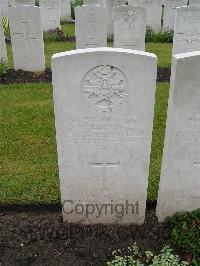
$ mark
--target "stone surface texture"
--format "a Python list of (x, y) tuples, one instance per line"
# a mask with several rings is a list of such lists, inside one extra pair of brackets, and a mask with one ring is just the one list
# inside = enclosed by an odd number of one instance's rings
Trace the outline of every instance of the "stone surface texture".
[(53, 30), (57, 28), (61, 28), (60, 21), (60, 0), (40, 0), (39, 4), (41, 8), (41, 15), (42, 25), (43, 31)]
[(71, 1), (69, 0), (60, 0), (60, 15), (61, 21), (71, 21)]
[(108, 38), (111, 38), (113, 36), (114, 30), (113, 24), (114, 22), (114, 7), (121, 6), (121, 5), (125, 5), (126, 1), (124, 0), (104, 0), (106, 1), (107, 13), (107, 24)]
[(35, 6), (35, 0), (11, 0), (10, 3), (12, 7), (16, 6), (27, 5)]

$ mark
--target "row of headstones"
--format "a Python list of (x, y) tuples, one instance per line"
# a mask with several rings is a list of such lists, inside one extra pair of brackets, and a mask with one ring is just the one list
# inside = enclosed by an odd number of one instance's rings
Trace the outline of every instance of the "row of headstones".
[[(113, 9), (114, 40), (114, 47), (119, 48), (124, 48), (145, 51), (146, 12), (144, 7), (138, 6), (121, 5), (123, 6), (118, 6)], [(106, 30), (107, 32), (106, 11), (106, 7), (94, 5), (87, 5), (75, 8), (76, 26), (76, 45), (77, 49), (83, 48), (106, 47), (107, 45), (107, 37)], [(180, 7), (175, 9), (176, 14), (173, 46), (173, 54), (196, 51), (200, 51), (200, 6), (196, 6), (194, 5)]]
[[(116, 48), (91, 48), (53, 55), (52, 62), (56, 131), (61, 197), (64, 221), (82, 223), (122, 223), (143, 223), (145, 216), (149, 169), (156, 85), (157, 59), (155, 55), (139, 51)], [(157, 204), (157, 215), (160, 222), (177, 212), (191, 211), (200, 207), (200, 94), (199, 90), (200, 78), (200, 52), (193, 52), (173, 56), (171, 86), (170, 91), (164, 151)]]
[[(41, 23), (41, 8), (30, 6), (17, 6), (8, 9), (13, 54), (15, 71), (19, 69), (30, 71), (43, 71), (45, 68), (45, 59), (44, 52), (43, 35)], [(145, 7), (123, 5), (114, 8), (114, 47), (131, 49), (145, 51)], [(107, 47), (107, 10), (105, 6), (87, 5), (79, 7), (75, 8), (76, 22), (76, 45), (77, 49), (82, 48)], [(200, 50), (200, 7), (194, 6), (177, 8), (176, 24), (175, 29), (173, 45), (173, 54)], [(0, 24), (0, 43), (1, 49), (0, 54), (0, 58), (6, 60), (6, 52), (5, 39), (3, 33), (2, 27)]]
[[(71, 21), (71, 1), (69, 0), (40, 0), (39, 2), (39, 6), (41, 9), (41, 13), (42, 27), (43, 31), (46, 31), (57, 28), (60, 28), (60, 21)], [(7, 16), (8, 16), (9, 7), (17, 7), (25, 5), (34, 6), (35, 6), (35, 0), (0, 0), (0, 8), (2, 11), (2, 15)]]

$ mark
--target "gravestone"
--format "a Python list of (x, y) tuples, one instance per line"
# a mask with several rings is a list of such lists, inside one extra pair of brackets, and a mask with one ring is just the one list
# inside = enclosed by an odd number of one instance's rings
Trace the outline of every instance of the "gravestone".
[(41, 8), (41, 15), (42, 25), (43, 31), (47, 31), (56, 29), (57, 28), (61, 28), (60, 21), (60, 0), (40, 0), (39, 4)]
[(76, 47), (77, 49), (84, 48), (106, 47), (107, 45), (107, 18), (106, 20), (107, 12), (106, 7), (102, 6), (89, 5), (85, 6), (75, 7), (75, 27), (76, 43)]
[(35, 0), (11, 0), (10, 3), (12, 7), (16, 6), (27, 5), (35, 6)]
[(105, 6), (106, 5), (106, 1), (104, 0), (83, 0), (83, 4), (86, 5), (100, 5)]
[(146, 10), (146, 25), (150, 27), (153, 31), (155, 33), (159, 33), (161, 31), (161, 27), (162, 9), (162, 0), (146, 0), (145, 4)]
[(165, 140), (163, 160), (161, 173), (160, 184), (157, 207), (157, 215), (160, 222), (161, 222), (167, 217), (179, 212), (191, 211), (200, 207), (200, 103), (200, 94), (199, 90), (200, 78), (200, 52), (190, 52), (192, 53), (177, 54), (173, 57), (171, 85), (169, 99), (169, 104)]
[(0, 8), (2, 16), (6, 16), (7, 18), (8, 14), (9, 2), (8, 0), (0, 0)]
[(189, 0), (189, 5), (196, 6), (200, 6), (200, 0)]
[(187, 6), (187, 4), (188, 0), (164, 0), (164, 7), (163, 24), (163, 28), (165, 31), (169, 31), (174, 29), (175, 22), (176, 8), (179, 7), (183, 6)]
[(113, 27), (114, 21), (114, 7), (121, 6), (121, 5), (125, 5), (126, 0), (104, 0), (106, 1), (107, 13), (107, 24), (108, 36), (110, 39), (113, 35), (114, 31)]
[(128, 0), (128, 5), (134, 5), (146, 7), (144, 6), (146, 5), (145, 0)]
[(189, 7), (185, 7), (177, 8), (177, 12), (176, 19), (174, 35), (173, 44), (173, 54), (183, 53), (188, 52), (196, 51), (200, 51), (200, 7), (194, 6), (187, 6)]
[(145, 41), (146, 19), (146, 11), (145, 7), (137, 6), (131, 6), (125, 5), (118, 7), (114, 8), (114, 47), (119, 48), (138, 50), (144, 51), (145, 49)]
[(19, 70), (19, 69), (27, 71), (43, 71), (45, 68), (44, 45), (43, 42), (43, 34), (41, 25), (40, 8), (31, 6), (19, 6), (17, 7), (12, 7), (8, 9), (11, 38), (12, 48), (13, 53), (14, 65), (15, 70)]
[(71, 21), (71, 1), (69, 0), (60, 0), (60, 15), (61, 21)]
[[(52, 56), (52, 62), (53, 84), (58, 157), (60, 182), (64, 221), (87, 224), (104, 223), (115, 223), (124, 224), (133, 223), (140, 224), (144, 222), (145, 214), (149, 167), (154, 109), (154, 103), (156, 83), (157, 59), (155, 55), (143, 52), (125, 49), (105, 48), (92, 48), (62, 53)], [(98, 209), (103, 211), (98, 213)]]
[(1, 19), (1, 9), (0, 12), (0, 62), (2, 61), (6, 62), (4, 61), (7, 61), (7, 57), (6, 46), (5, 40), (4, 33), (2, 26)]

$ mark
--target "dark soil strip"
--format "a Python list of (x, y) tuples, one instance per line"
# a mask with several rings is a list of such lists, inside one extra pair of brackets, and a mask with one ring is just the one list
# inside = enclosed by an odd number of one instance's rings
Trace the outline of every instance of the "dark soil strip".
[(168, 224), (158, 224), (153, 210), (147, 211), (145, 224), (139, 226), (135, 225), (127, 226), (96, 225), (90, 226), (67, 224), (62, 222), (62, 217), (60, 212), (30, 213), (4, 212), (0, 212), (0, 265), (69, 265), (82, 266), (94, 265), (101, 266), (106, 265), (106, 262), (111, 259), (112, 251), (120, 248), (126, 248), (132, 245), (136, 241), (142, 251), (146, 250), (159, 251), (165, 244), (169, 244), (170, 240), (170, 230)]
[[(0, 205), (0, 213), (9, 212), (16, 212), (20, 213), (25, 212), (37, 213), (50, 212), (60, 212), (61, 214), (62, 208), (61, 204), (48, 204), (30, 205), (24, 205), (14, 204), (12, 205)], [(155, 210), (157, 203), (156, 201), (147, 201), (146, 204), (146, 208), (148, 211), (153, 210)]]
[[(10, 69), (7, 73), (1, 77), (0, 78), (0, 84), (5, 84), (22, 83), (26, 83), (45, 82), (51, 82), (52, 78), (52, 74), (50, 69), (45, 70), (45, 72), (38, 72), (36, 73), (23, 71), (21, 70), (17, 71)], [(169, 82), (170, 78), (170, 68), (158, 68), (157, 81), (160, 82)]]

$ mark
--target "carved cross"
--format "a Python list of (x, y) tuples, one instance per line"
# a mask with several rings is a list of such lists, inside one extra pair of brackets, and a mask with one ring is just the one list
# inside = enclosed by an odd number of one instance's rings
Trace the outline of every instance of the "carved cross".
[(107, 179), (107, 169), (109, 168), (113, 168), (120, 167), (120, 161), (113, 161), (107, 162), (103, 161), (99, 162), (97, 161), (93, 161), (95, 162), (89, 162), (90, 166), (94, 168), (102, 168), (103, 178), (103, 189), (106, 189)]

